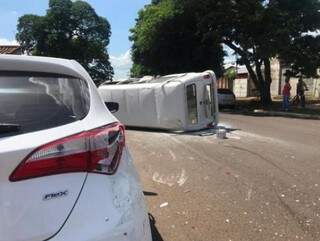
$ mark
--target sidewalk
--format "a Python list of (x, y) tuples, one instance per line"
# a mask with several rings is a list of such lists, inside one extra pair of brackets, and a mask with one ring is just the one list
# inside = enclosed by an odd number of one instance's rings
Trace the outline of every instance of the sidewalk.
[(310, 101), (306, 106), (306, 108), (302, 108), (297, 106), (292, 106), (290, 111), (286, 112), (282, 111), (282, 102), (279, 100), (275, 100), (271, 108), (269, 109), (259, 109), (259, 102), (255, 100), (239, 100), (238, 103), (238, 109), (232, 112), (234, 113), (250, 115), (255, 116), (275, 116), (291, 118), (308, 119), (320, 120), (320, 101)]
[(309, 109), (320, 110), (320, 103), (316, 103), (314, 104), (309, 104), (305, 107)]

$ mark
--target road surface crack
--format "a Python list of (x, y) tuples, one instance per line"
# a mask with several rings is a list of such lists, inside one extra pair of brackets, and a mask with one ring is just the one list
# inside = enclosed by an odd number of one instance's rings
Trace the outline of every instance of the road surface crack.
[(295, 179), (296, 179), (295, 176), (284, 169), (276, 164), (275, 163), (264, 156), (258, 153), (245, 148), (239, 147), (233, 145), (229, 145), (224, 147), (235, 149), (241, 151), (246, 152), (250, 154), (258, 157), (265, 162), (277, 169), (291, 177)]

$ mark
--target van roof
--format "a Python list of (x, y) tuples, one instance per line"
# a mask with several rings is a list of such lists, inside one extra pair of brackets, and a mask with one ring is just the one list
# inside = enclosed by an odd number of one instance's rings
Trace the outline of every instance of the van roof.
[(169, 75), (157, 77), (152, 78), (152, 77), (137, 79), (127, 79), (129, 80), (119, 82), (113, 85), (111, 84), (112, 85), (99, 86), (102, 88), (110, 88), (115, 89), (119, 88), (120, 89), (125, 87), (126, 88), (133, 88), (157, 86), (161, 85), (164, 83), (171, 83), (175, 82), (183, 84), (185, 84), (189, 82), (194, 80), (194, 78), (198, 78), (209, 74), (209, 72), (203, 72), (201, 73), (186, 73)]

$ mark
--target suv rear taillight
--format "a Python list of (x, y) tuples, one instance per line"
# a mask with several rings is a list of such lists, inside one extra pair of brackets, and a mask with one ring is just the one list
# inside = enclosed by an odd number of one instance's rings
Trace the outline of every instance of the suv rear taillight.
[(58, 140), (45, 145), (38, 148), (28, 155), (14, 171), (10, 176), (9, 180), (13, 182), (33, 178), (51, 175), (74, 172), (91, 172), (109, 175), (115, 174), (120, 161), (125, 143), (124, 126), (119, 123), (113, 123), (113, 124), (84, 132)]

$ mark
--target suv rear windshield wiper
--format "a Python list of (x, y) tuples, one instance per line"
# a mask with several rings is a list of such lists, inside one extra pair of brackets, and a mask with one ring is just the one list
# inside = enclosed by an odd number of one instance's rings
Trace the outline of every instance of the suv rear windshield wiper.
[(7, 123), (0, 123), (0, 134), (14, 132), (19, 132), (21, 130), (21, 126), (17, 124)]

